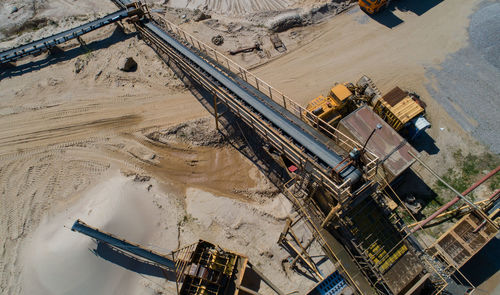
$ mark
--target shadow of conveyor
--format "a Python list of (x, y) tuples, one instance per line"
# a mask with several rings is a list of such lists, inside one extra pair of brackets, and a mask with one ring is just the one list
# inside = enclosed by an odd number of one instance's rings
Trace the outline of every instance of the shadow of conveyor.
[[(266, 150), (266, 146), (262, 144), (260, 137), (253, 129), (235, 115), (223, 104), (219, 102), (217, 108), (217, 112), (219, 116), (219, 131), (225, 138), (230, 145), (237, 150), (248, 159), (278, 188), (282, 187), (291, 178), (287, 172)], [(169, 57), (165, 55), (152, 44), (147, 43), (168, 66), (172, 69), (175, 74), (186, 86), (193, 95), (203, 106), (210, 114), (214, 115), (215, 113), (213, 94), (208, 91), (194, 80), (171, 60)], [(204, 53), (198, 52), (202, 57)]]
[(112, 263), (134, 272), (141, 274), (163, 278), (165, 278), (170, 281), (176, 281), (176, 276), (175, 272), (171, 270), (167, 270), (156, 265), (135, 257), (127, 254), (112, 247), (105, 243), (99, 242), (97, 244), (97, 248), (91, 250), (95, 255), (100, 257)]
[[(282, 187), (291, 178), (286, 170), (270, 156), (266, 150), (266, 146), (262, 144), (260, 137), (253, 129), (231, 112), (224, 104), (219, 104), (218, 107), (219, 119), (220, 131), (224, 136), (229, 144), (249, 160), (277, 187)], [(195, 87), (191, 87), (190, 90), (193, 94), (211, 114), (214, 114), (213, 99), (212, 94), (207, 92), (201, 86), (197, 85)]]
[(404, 21), (393, 13), (396, 10), (407, 12), (411, 12), (419, 16), (423, 15), (434, 7), (444, 1), (442, 0), (421, 0), (417, 1), (413, 0), (392, 0), (388, 7), (381, 11), (372, 15), (366, 14), (371, 18), (381, 24), (389, 28), (393, 28), (404, 22)]
[(44, 53), (46, 57), (42, 59), (33, 61), (10, 67), (4, 65), (0, 70), (0, 80), (11, 77), (19, 76), (29, 72), (35, 71), (64, 61), (70, 60), (86, 53), (102, 49), (107, 48), (114, 44), (131, 38), (136, 36), (137, 32), (128, 33), (124, 33), (120, 27), (116, 27), (111, 36), (107, 37), (107, 38), (91, 42), (86, 45), (87, 49), (80, 46), (75, 47), (66, 51), (58, 50), (53, 50), (51, 54), (50, 52)]

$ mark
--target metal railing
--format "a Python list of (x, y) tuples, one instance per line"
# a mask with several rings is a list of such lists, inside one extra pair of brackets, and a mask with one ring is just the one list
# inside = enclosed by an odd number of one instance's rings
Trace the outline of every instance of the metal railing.
[(188, 61), (184, 60), (182, 56), (177, 53), (160, 39), (143, 27), (137, 25), (137, 29), (142, 35), (145, 42), (149, 44), (159, 53), (165, 54), (174, 60), (176, 65), (182, 68), (182, 70), (188, 72), (191, 79), (202, 85), (218, 99), (225, 104), (233, 113), (252, 128), (272, 146), (287, 156), (290, 160), (303, 169), (311, 165), (315, 167), (311, 173), (319, 184), (320, 183), (340, 201), (344, 201), (348, 199), (352, 196), (350, 191), (351, 187), (350, 178), (340, 184), (334, 182), (335, 179), (314, 161), (316, 160), (308, 155), (294, 143), (269, 124), (262, 120), (260, 116), (239, 101), (234, 99), (232, 94), (217, 85), (201, 72), (192, 64)]
[[(157, 14), (153, 14), (153, 20), (168, 30), (174, 33), (182, 40), (206, 55), (219, 64), (213, 64), (211, 60), (205, 60), (218, 68), (221, 65), (238, 76), (290, 112), (333, 140), (336, 145), (344, 151), (349, 152), (356, 148), (361, 151), (362, 145), (341, 132), (311, 112), (306, 109), (289, 97), (226, 56), (182, 29), (162, 16)], [(362, 160), (366, 168), (363, 175), (366, 180), (371, 180), (375, 178), (377, 169), (378, 157), (367, 149), (362, 156)]]
[[(240, 65), (200, 40), (180, 28), (160, 15), (154, 13), (153, 18), (155, 22), (169, 31), (175, 34), (178, 39), (186, 43), (209, 57), (206, 61), (219, 69), (221, 65), (266, 95), (281, 106), (316, 129), (330, 138), (339, 147), (349, 153), (353, 148), (362, 149), (361, 144), (352, 139), (306, 109), (287, 96)], [(337, 265), (346, 276), (352, 285), (361, 293), (361, 291), (353, 279), (324, 238), (310, 215), (301, 203), (285, 186), (284, 192), (299, 209), (299, 211), (308, 221), (309, 226), (313, 233), (327, 251), (335, 258)], [(378, 157), (368, 150), (363, 153), (363, 162), (365, 165), (364, 178), (368, 180), (374, 180), (377, 176), (377, 171)], [(231, 109), (238, 110), (236, 114), (254, 128), (259, 128), (262, 123), (254, 119), (237, 105), (233, 102), (222, 99)], [(351, 186), (350, 181), (346, 181), (339, 185), (334, 183), (327, 178), (328, 186), (332, 187), (341, 201), (351, 195), (350, 190)], [(271, 133), (262, 128), (263, 132), (262, 135), (272, 142), (280, 142), (280, 135)], [(444, 287), (442, 287), (437, 291), (438, 295)], [(281, 144), (281, 148), (285, 148), (282, 143), (278, 143), (277, 146)], [(425, 260), (425, 264), (430, 264)], [(302, 163), (303, 159), (298, 161)], [(217, 64), (213, 64), (214, 60)], [(445, 282), (441, 276), (439, 277)]]

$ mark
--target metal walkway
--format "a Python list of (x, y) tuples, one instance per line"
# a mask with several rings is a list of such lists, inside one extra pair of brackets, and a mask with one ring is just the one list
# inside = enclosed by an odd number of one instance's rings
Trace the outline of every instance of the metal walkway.
[(134, 7), (130, 7), (119, 11), (115, 12), (104, 17), (69, 30), (23, 45), (0, 53), (0, 64), (16, 61), (16, 60), (25, 56), (36, 54), (49, 49), (57, 45), (79, 37), (85, 34), (107, 25), (118, 21), (133, 15), (139, 11)]
[(161, 266), (169, 268), (171, 270), (175, 270), (175, 262), (167, 257), (161, 254), (151, 250), (143, 248), (139, 245), (131, 243), (123, 239), (118, 238), (108, 233), (103, 232), (95, 228), (91, 227), (80, 220), (76, 220), (71, 229), (73, 231), (77, 231), (88, 236), (117, 248), (128, 253), (132, 254), (153, 262)]
[[(251, 85), (240, 79), (236, 79), (226, 72), (214, 66), (216, 63), (211, 64), (162, 29), (154, 23), (144, 19), (141, 24), (149, 31), (170, 47), (185, 61), (189, 63), (197, 69), (199, 74), (201, 74), (208, 78), (220, 88), (226, 89), (235, 98), (261, 120), (269, 124), (277, 133), (282, 134), (287, 138), (291, 139), (293, 145), (304, 154), (307, 153), (314, 162), (325, 171), (330, 171), (338, 166), (342, 162), (342, 158), (328, 147), (322, 142), (316, 139), (320, 134), (311, 135), (311, 133), (318, 133), (303, 121), (297, 118), (287, 110), (277, 104), (268, 97), (256, 89)], [(350, 166), (342, 170), (341, 177), (345, 180), (350, 180), (352, 184), (356, 183), (361, 177), (361, 173), (355, 166)]]

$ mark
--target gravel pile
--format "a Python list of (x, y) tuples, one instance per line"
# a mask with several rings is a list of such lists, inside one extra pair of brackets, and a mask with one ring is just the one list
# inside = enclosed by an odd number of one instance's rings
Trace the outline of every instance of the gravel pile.
[(472, 15), (469, 28), (469, 45), (453, 54), (449, 55), (439, 68), (428, 69), (427, 74), (431, 81), (436, 81), (438, 88), (434, 89), (430, 82), (427, 87), (431, 95), (441, 103), (447, 111), (465, 130), (469, 132), (479, 141), (486, 145), (495, 153), (500, 154), (500, 138), (499, 134), (500, 126), (499, 114), (500, 106), (500, 19), (500, 2), (483, 1), (476, 12)]
[(191, 144), (195, 146), (211, 146), (215, 147), (222, 146), (226, 144), (225, 138), (223, 136), (215, 127), (215, 121), (213, 117), (206, 117), (185, 122), (171, 127), (165, 130), (158, 132), (158, 131), (148, 134), (147, 137), (152, 140), (164, 143), (178, 142), (179, 141)]
[(492, 3), (484, 6), (475, 13), (471, 19), (469, 30), (469, 33), (472, 46), (477, 49), (484, 58), (495, 67), (500, 68), (500, 3)]

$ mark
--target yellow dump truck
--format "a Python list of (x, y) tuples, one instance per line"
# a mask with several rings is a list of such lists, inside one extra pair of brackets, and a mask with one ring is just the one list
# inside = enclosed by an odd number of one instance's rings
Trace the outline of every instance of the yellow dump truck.
[(368, 104), (373, 110), (379, 116), (393, 128), (409, 139), (413, 139), (424, 130), (430, 127), (430, 123), (424, 118), (424, 104), (415, 94), (411, 94), (396, 87), (383, 96), (369, 77), (363, 75), (356, 84), (349, 83), (337, 84), (332, 88), (328, 96), (320, 95), (309, 103), (306, 107), (307, 110), (335, 128), (341, 119), (358, 108)]
[(369, 14), (374, 14), (378, 12), (388, 6), (390, 2), (390, 0), (358, 0), (359, 5), (362, 10)]

